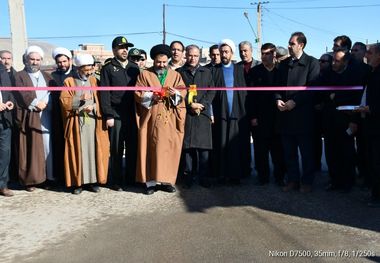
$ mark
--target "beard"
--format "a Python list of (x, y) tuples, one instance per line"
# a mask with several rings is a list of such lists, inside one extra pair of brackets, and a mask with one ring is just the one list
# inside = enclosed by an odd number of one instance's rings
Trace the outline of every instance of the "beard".
[(31, 73), (35, 73), (39, 71), (40, 70), (40, 66), (34, 65), (26, 65), (26, 68), (27, 72)]

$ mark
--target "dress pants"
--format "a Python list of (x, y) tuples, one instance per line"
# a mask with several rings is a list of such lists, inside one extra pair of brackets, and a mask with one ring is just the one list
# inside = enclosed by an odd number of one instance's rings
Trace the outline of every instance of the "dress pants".
[[(135, 135), (132, 129), (128, 129), (126, 125), (130, 125), (126, 117), (121, 115), (114, 111), (114, 126), (109, 130), (111, 147), (110, 166), (111, 170), (109, 174), (109, 184), (116, 184), (120, 186), (130, 183), (130, 184), (135, 182), (136, 170), (136, 159), (137, 155), (136, 151), (137, 145), (137, 132)], [(124, 150), (125, 148), (126, 167), (126, 171), (124, 171), (123, 166), (123, 158)]]
[(9, 180), (9, 166), (11, 154), (11, 136), (12, 132), (10, 128), (4, 127), (4, 126), (0, 121), (0, 188), (6, 188)]
[[(282, 134), (282, 141), (284, 148), (285, 161), (286, 165), (287, 175), (287, 183), (300, 183), (304, 185), (312, 185), (314, 179), (314, 175), (315, 167), (314, 169), (315, 160), (314, 156), (313, 139), (313, 134)], [(301, 176), (299, 168), (298, 147), (300, 150), (302, 161), (302, 176)]]
[(275, 135), (272, 137), (265, 137), (257, 136), (254, 140), (254, 146), (255, 166), (257, 170), (260, 183), (265, 183), (269, 182), (270, 175), (269, 154), (271, 155), (274, 170), (273, 172), (275, 179), (277, 183), (283, 183), (285, 172), (285, 163), (282, 143), (281, 142), (281, 138), (279, 135)]
[(192, 149), (188, 149), (184, 150), (185, 160), (185, 168), (184, 173), (187, 177), (185, 179), (187, 183), (191, 183), (198, 174), (199, 180), (204, 180), (207, 178), (209, 170), (209, 150), (196, 148), (190, 148)]
[(355, 179), (355, 152), (354, 137), (349, 135), (344, 131), (339, 134), (333, 134), (329, 133), (325, 134), (325, 149), (326, 159), (328, 167), (331, 185), (338, 188), (350, 189), (354, 185)]
[(370, 163), (370, 171), (372, 182), (371, 181), (372, 191), (372, 198), (375, 199), (380, 200), (380, 135), (370, 135), (369, 138), (369, 148), (368, 146), (369, 152), (368, 150), (369, 155), (368, 155)]

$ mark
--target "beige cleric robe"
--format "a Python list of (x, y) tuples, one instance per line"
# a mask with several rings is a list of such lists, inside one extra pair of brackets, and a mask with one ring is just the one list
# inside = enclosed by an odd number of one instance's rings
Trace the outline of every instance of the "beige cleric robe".
[[(17, 163), (19, 180), (22, 185), (34, 185), (42, 183), (46, 180), (46, 164), (43, 143), (43, 138), (41, 132), (41, 125), (40, 112), (35, 111), (31, 111), (27, 108), (37, 96), (35, 90), (29, 91), (14, 91), (13, 93), (17, 103), (16, 110), (16, 117), (15, 122), (18, 129), (18, 138), (14, 141), (19, 145), (13, 148), (18, 151), (16, 154), (18, 158)], [(15, 79), (17, 87), (33, 87), (33, 82), (25, 69), (16, 73)], [(46, 82), (47, 86), (56, 86), (56, 83), (48, 73), (41, 71)], [(53, 116), (54, 114), (54, 102), (57, 92), (51, 92), (51, 98), (53, 101)], [(52, 121), (54, 126), (54, 118)]]
[[(184, 135), (184, 129), (186, 112), (185, 101), (182, 99), (181, 103), (174, 107), (172, 103), (168, 109), (165, 105), (163, 101), (156, 102), (148, 109), (141, 104), (145, 91), (135, 91), (136, 107), (136, 111), (138, 131), (138, 150), (136, 178), (137, 182), (145, 183), (151, 181), (175, 184), (179, 165)], [(161, 87), (160, 82), (152, 67), (139, 74), (137, 81), (136, 86), (145, 87)], [(168, 69), (167, 76), (163, 87), (185, 87), (183, 80), (178, 72)], [(180, 90), (183, 99), (186, 95), (186, 89)]]
[[(80, 134), (80, 126), (78, 112), (72, 110), (72, 101), (75, 94), (75, 90), (68, 90), (66, 91), (62, 91), (60, 97), (60, 101), (62, 112), (64, 131), (65, 147), (64, 156), (65, 178), (67, 187), (76, 186), (82, 186), (82, 158)], [(107, 180), (108, 165), (109, 157), (109, 142), (108, 131), (104, 120), (101, 115), (101, 111), (99, 105), (99, 101), (97, 92), (94, 92), (94, 98), (96, 105), (96, 127), (95, 131), (96, 145), (96, 158), (97, 178), (97, 182), (101, 184), (105, 184)], [(64, 86), (69, 87), (74, 87), (77, 86), (73, 77), (70, 77), (64, 80)], [(97, 81), (95, 77), (90, 77), (89, 79), (92, 86), (97, 86)]]

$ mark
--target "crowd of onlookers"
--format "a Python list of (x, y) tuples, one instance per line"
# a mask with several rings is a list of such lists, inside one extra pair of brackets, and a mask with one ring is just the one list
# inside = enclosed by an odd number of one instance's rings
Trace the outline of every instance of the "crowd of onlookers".
[[(180, 41), (174, 41), (169, 45), (161, 44), (153, 46), (149, 53), (154, 65), (146, 69), (147, 52), (137, 48), (124, 37), (118, 36), (112, 41), (113, 58), (107, 59), (103, 65), (98, 65), (91, 55), (82, 53), (74, 57), (68, 49), (61, 47), (54, 49), (52, 55), (58, 68), (50, 74), (40, 69), (45, 53), (39, 46), (28, 46), (23, 57), (25, 68), (17, 73), (12, 66), (12, 52), (0, 51), (0, 88), (0, 195), (12, 197), (13, 193), (8, 187), (9, 177), (15, 179), (28, 191), (33, 191), (38, 186), (49, 188), (63, 184), (71, 189), (73, 194), (80, 194), (84, 188), (97, 193), (102, 185), (107, 185), (116, 191), (122, 191), (127, 184), (142, 183), (145, 187), (145, 193), (149, 195), (158, 190), (175, 193), (177, 176), (182, 178), (183, 187), (190, 188), (197, 182), (204, 187), (210, 187), (214, 184), (239, 185), (242, 178), (251, 176), (253, 167), (257, 172), (257, 185), (269, 184), (272, 169), (275, 181), (285, 192), (297, 190), (303, 193), (311, 193), (315, 173), (321, 169), (321, 155), (324, 148), (330, 181), (325, 190), (347, 192), (358, 182), (372, 190), (368, 206), (380, 207), (380, 43), (366, 45), (360, 42), (352, 43), (349, 37), (342, 35), (334, 39), (332, 52), (324, 53), (319, 60), (303, 52), (308, 41), (302, 32), (295, 32), (290, 37), (287, 49), (270, 43), (261, 46), (261, 62), (252, 58), (252, 43), (241, 41), (237, 47), (231, 39), (224, 39), (209, 48), (210, 64), (200, 65), (200, 48), (193, 44), (186, 46)], [(113, 87), (137, 87), (133, 90), (111, 89)], [(233, 59), (237, 52), (242, 60), (234, 64)], [(254, 161), (252, 166), (251, 141), (254, 146)], [(308, 90), (316, 85), (324, 90)], [(57, 86), (62, 90), (43, 88)], [(16, 91), (10, 87), (26, 87)], [(308, 87), (302, 91), (297, 86)]]

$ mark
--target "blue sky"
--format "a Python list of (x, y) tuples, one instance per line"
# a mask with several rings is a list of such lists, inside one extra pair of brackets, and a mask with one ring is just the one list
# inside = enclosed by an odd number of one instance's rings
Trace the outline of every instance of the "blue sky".
[[(120, 0), (98, 1), (88, 0), (84, 1), (76, 0), (55, 1), (25, 0), (25, 9), (28, 37), (73, 49), (77, 49), (79, 44), (92, 43), (103, 43), (109, 50), (113, 38), (119, 34), (125, 35), (136, 47), (148, 50), (154, 45), (162, 42), (162, 7), (164, 3), (168, 5), (166, 9), (166, 19), (167, 43), (177, 39), (182, 41), (185, 45), (194, 44), (205, 47), (209, 47), (211, 42), (216, 43), (225, 38), (231, 38), (237, 45), (240, 41), (247, 40), (254, 42), (255, 37), (243, 12), (247, 12), (250, 21), (256, 32), (256, 6), (249, 4), (256, 1), (236, 0), (196, 0), (190, 1), (176, 0), (144, 0), (134, 1)], [(305, 51), (310, 54), (319, 57), (326, 49), (331, 50), (333, 38), (341, 33), (350, 36), (352, 40), (372, 43), (380, 39), (379, 29), (380, 19), (380, 0), (363, 0), (359, 1), (347, 0), (273, 0), (264, 5), (262, 27), (263, 32), (262, 43), (271, 42), (277, 45), (286, 46), (291, 33), (295, 31), (303, 31), (309, 40)], [(8, 0), (0, 0), (0, 37), (10, 37), (8, 8), (7, 4)], [(232, 7), (228, 9), (220, 8), (201, 8), (179, 7), (178, 5), (213, 7)], [(327, 7), (353, 6), (373, 5), (373, 6), (349, 8), (323, 8)], [(195, 40), (180, 37), (172, 34), (184, 36)], [(244, 9), (232, 9), (241, 7)]]

